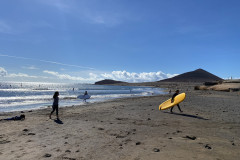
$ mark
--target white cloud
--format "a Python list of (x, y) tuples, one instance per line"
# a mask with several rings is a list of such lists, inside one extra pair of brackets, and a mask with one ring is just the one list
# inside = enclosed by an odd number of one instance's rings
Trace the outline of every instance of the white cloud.
[(144, 72), (140, 73), (130, 72), (132, 73), (125, 71), (114, 71), (111, 73), (105, 73), (100, 75), (105, 79), (110, 79), (123, 81), (128, 82), (147, 82), (158, 81), (163, 79), (170, 78), (177, 75), (178, 74), (167, 74), (160, 71), (156, 72)]
[(33, 70), (37, 70), (38, 68), (34, 66), (26, 66), (28, 67), (24, 66), (21, 68), (26, 69)]
[(18, 77), (31, 78), (40, 78), (37, 76), (32, 76), (27, 74), (21, 73), (16, 73), (18, 74), (13, 73), (11, 74), (9, 74), (5, 77), (14, 78)]
[(110, 73), (97, 74), (93, 73), (90, 72), (87, 78), (85, 78), (77, 76), (72, 76), (68, 74), (63, 74), (57, 73), (59, 72), (45, 70), (43, 72), (54, 76), (62, 80), (68, 80), (84, 82), (94, 82), (105, 79), (110, 79), (128, 82), (149, 82), (158, 81), (163, 79), (170, 78), (177, 75), (178, 74), (167, 74), (160, 71), (156, 72), (146, 72), (138, 73), (132, 72), (132, 73), (125, 71), (114, 71)]
[(32, 78), (37, 79), (41, 78), (45, 79), (49, 77), (37, 76), (30, 75), (23, 73), (8, 73), (4, 68), (0, 67), (0, 76), (5, 78), (8, 79), (10, 78), (12, 81), (12, 77), (13, 79), (18, 78), (25, 78), (27, 79)]
[(85, 79), (81, 77), (71, 76), (67, 74), (61, 74), (57, 72), (45, 70), (46, 71), (42, 71), (45, 73), (58, 77), (59, 79), (63, 79), (77, 81), (84, 81)]
[[(93, 83), (100, 80), (106, 79), (110, 79), (128, 82), (149, 82), (158, 81), (163, 79), (170, 78), (177, 75), (178, 74), (167, 74), (160, 71), (156, 72), (145, 72), (139, 73), (123, 71), (113, 71), (110, 73), (101, 73), (97, 72), (93, 73), (94, 72), (79, 73), (75, 73), (75, 75), (82, 75), (80, 76), (74, 76), (64, 73), (65, 74), (53, 71), (45, 70), (42, 72), (49, 75), (51, 75), (54, 77), (48, 76), (36, 76), (23, 73), (13, 73), (9, 74), (4, 68), (0, 67), (0, 76), (4, 78), (6, 78), (10, 80), (16, 80), (16, 78), (22, 78), (22, 80), (31, 80), (32, 78), (40, 80), (48, 81), (52, 81), (56, 82), (63, 81), (71, 82), (76, 81), (80, 83)], [(34, 69), (35, 67), (30, 65), (29, 69)]]
[(98, 75), (93, 73), (89, 73), (90, 79), (96, 80), (99, 79)]
[(7, 72), (4, 68), (0, 67), (0, 76), (4, 77), (5, 76), (7, 75)]

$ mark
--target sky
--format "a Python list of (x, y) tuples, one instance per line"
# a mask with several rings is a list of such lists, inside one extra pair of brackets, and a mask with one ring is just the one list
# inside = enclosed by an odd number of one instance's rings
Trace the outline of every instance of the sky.
[(222, 78), (240, 78), (240, 62), (240, 1), (236, 0), (13, 0), (7, 1), (1, 0), (0, 5), (0, 81), (35, 82), (93, 83), (105, 79), (111, 79), (129, 82), (139, 82), (156, 81), (201, 68)]

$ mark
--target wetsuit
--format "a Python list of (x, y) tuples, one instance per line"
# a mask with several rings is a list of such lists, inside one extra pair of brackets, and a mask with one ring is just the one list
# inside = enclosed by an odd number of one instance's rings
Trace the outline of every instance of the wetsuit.
[[(172, 100), (170, 101), (174, 102), (174, 98), (179, 94), (177, 93), (176, 93), (172, 96)], [(179, 111), (182, 112), (180, 107), (179, 104), (177, 104)], [(171, 114), (174, 107), (171, 107), (171, 108), (170, 112), (171, 110)]]
[(25, 116), (15, 116), (15, 117), (3, 119), (4, 120), (15, 120), (13, 121), (18, 120), (24, 120), (25, 118)]
[(58, 105), (59, 97), (57, 97), (55, 98), (54, 99), (52, 107), (53, 111), (52, 109), (51, 116), (52, 114), (56, 109), (56, 114), (58, 118)]

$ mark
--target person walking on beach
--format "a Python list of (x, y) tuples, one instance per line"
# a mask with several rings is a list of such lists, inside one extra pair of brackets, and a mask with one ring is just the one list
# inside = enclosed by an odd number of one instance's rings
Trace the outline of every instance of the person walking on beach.
[(85, 103), (87, 98), (85, 96), (88, 95), (87, 91), (85, 91), (84, 96), (84, 98), (83, 100)]
[(50, 120), (51, 118), (51, 116), (56, 109), (56, 113), (57, 119), (59, 119), (58, 114), (58, 105), (59, 99), (58, 95), (59, 97), (59, 93), (60, 92), (56, 91), (53, 96), (53, 100), (52, 111), (49, 116)]
[[(179, 90), (175, 90), (177, 91), (173, 94), (171, 101), (173, 103), (174, 102), (174, 98), (179, 94)], [(177, 104), (178, 108), (180, 112), (183, 112), (181, 109), (179, 104)], [(171, 107), (171, 108), (170, 112), (173, 113), (172, 111), (174, 107), (175, 106)]]

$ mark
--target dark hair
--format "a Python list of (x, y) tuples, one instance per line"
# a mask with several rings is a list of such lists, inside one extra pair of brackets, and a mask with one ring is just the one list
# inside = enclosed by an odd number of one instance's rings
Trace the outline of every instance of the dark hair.
[(176, 92), (179, 92), (179, 90), (176, 90)]
[(25, 115), (23, 113), (21, 116), (20, 114), (20, 119), (23, 120), (25, 119)]
[(56, 91), (53, 96), (53, 98), (55, 98), (60, 94), (58, 93), (60, 92)]

